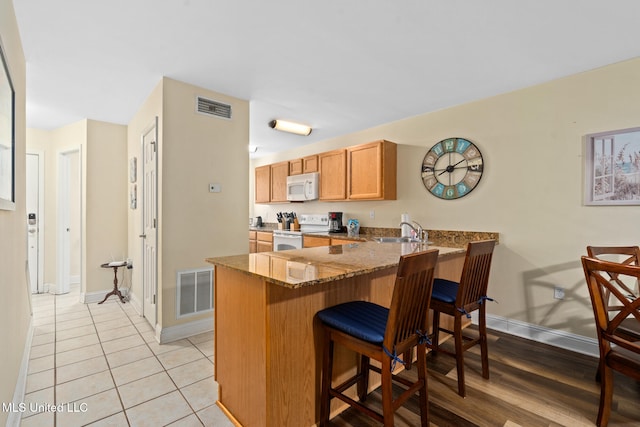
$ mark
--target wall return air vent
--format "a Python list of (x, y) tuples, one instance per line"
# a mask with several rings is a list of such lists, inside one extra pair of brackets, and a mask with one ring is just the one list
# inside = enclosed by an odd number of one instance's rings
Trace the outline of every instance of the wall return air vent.
[(213, 310), (214, 280), (213, 268), (199, 268), (201, 269), (186, 270), (177, 272), (177, 285), (176, 290), (177, 294), (176, 303), (176, 308), (177, 318), (185, 316), (197, 314)]
[(226, 104), (205, 98), (198, 96), (196, 102), (196, 110), (200, 113), (223, 118), (231, 119), (231, 105)]

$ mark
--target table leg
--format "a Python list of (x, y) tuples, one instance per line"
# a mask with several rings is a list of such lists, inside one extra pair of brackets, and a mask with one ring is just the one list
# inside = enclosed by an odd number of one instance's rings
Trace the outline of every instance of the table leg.
[(103, 303), (107, 300), (109, 296), (114, 295), (118, 296), (123, 304), (126, 303), (126, 302), (119, 289), (118, 288), (117, 284), (118, 286), (117, 274), (118, 266), (113, 266), (114, 272), (114, 287), (112, 291), (107, 294), (106, 295), (102, 301), (97, 304), (101, 304)]

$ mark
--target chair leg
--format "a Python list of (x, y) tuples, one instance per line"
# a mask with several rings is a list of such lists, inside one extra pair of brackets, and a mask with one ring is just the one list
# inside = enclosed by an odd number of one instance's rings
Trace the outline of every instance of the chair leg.
[(391, 359), (385, 355), (382, 360), (381, 369), (381, 381), (382, 403), (383, 411), (384, 427), (394, 427), (394, 410), (392, 388)]
[(325, 327), (324, 330), (323, 356), (322, 363), (321, 399), (320, 416), (320, 427), (323, 427), (328, 425), (330, 414), (330, 399), (329, 390), (331, 386), (333, 358), (333, 348), (334, 344), (331, 338), (331, 331)]
[(439, 328), (440, 312), (436, 311), (433, 311), (432, 327), (431, 349), (435, 355), (438, 351), (439, 343)]
[(462, 332), (462, 320), (460, 314), (456, 314), (454, 320), (454, 334), (455, 354), (457, 370), (458, 382), (458, 394), (463, 397), (466, 397), (466, 392), (464, 370), (464, 352)]
[(479, 315), (479, 336), (481, 351), (482, 373), (483, 378), (489, 379), (489, 369), (488, 346), (487, 338), (486, 317), (486, 313), (485, 304), (480, 306)]
[(419, 344), (417, 353), (418, 377), (422, 384), (422, 386), (419, 390), (419, 401), (421, 421), (421, 427), (428, 427), (429, 423), (428, 408), (428, 394), (427, 377), (426, 354), (426, 348), (424, 344)]
[(359, 368), (360, 378), (357, 384), (357, 390), (358, 396), (361, 402), (365, 402), (368, 394), (369, 374), (369, 366), (370, 360), (368, 356), (361, 355)]
[(613, 371), (603, 361), (603, 365), (601, 369), (601, 390), (599, 408), (596, 424), (599, 427), (607, 427), (611, 409), (613, 390)]
[(403, 359), (405, 370), (411, 370), (413, 361), (413, 348), (410, 349), (403, 353)]

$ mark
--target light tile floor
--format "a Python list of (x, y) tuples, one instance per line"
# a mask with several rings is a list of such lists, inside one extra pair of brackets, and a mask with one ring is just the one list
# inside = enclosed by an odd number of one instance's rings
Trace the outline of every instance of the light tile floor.
[(103, 304), (81, 304), (77, 291), (66, 295), (33, 294), (34, 330), (24, 402), (26, 410), (22, 415), (21, 426), (67, 427), (80, 426), (206, 426), (227, 427), (233, 425), (215, 404), (217, 397), (217, 384), (214, 379), (213, 359), (214, 354), (213, 333), (205, 333), (161, 346), (156, 342), (153, 330), (146, 320), (138, 315), (129, 303), (122, 304), (113, 296)]

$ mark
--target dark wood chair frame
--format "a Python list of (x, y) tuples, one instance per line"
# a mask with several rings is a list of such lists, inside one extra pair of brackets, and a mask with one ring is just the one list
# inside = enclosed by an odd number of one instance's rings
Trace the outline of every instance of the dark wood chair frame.
[[(466, 392), (464, 368), (464, 352), (478, 343), (481, 349), (482, 377), (489, 380), (489, 371), (486, 320), (486, 302), (489, 277), (493, 253), (496, 242), (495, 240), (487, 240), (468, 243), (466, 255), (455, 303), (451, 304), (432, 298), (430, 307), (433, 311), (433, 333), (429, 347), (435, 355), (442, 353), (455, 357), (457, 370), (458, 384), (458, 395), (466, 397)], [(472, 337), (463, 333), (463, 319), (469, 314), (479, 309), (479, 325), (477, 337)], [(452, 335), (454, 340), (454, 351), (447, 350), (439, 345), (440, 333), (441, 331)], [(452, 331), (440, 326), (440, 312), (454, 317), (454, 326)]]
[[(587, 246), (587, 251), (588, 257), (608, 261), (612, 260), (602, 258), (603, 255), (617, 255), (627, 257), (619, 262), (624, 265), (631, 265), (640, 266), (640, 246)], [(617, 332), (619, 334), (625, 334), (628, 339), (637, 341), (640, 340), (640, 326), (635, 322), (624, 321)], [(619, 287), (620, 290), (625, 293), (629, 299), (634, 299), (639, 296), (636, 290), (630, 289), (627, 283), (623, 281), (614, 273), (610, 273), (609, 276), (611, 282)], [(616, 311), (620, 309), (621, 305), (611, 304), (610, 300), (611, 298), (610, 293), (607, 289), (604, 299), (609, 311)]]
[[(624, 322), (632, 321), (640, 324), (640, 298), (629, 299), (627, 295), (621, 291), (611, 277), (626, 276), (640, 280), (640, 267), (596, 259), (583, 256), (581, 259), (594, 313), (600, 353), (599, 373), (601, 386), (599, 409), (596, 424), (600, 427), (607, 427), (610, 415), (613, 393), (613, 371), (617, 371), (636, 380), (640, 381), (640, 344), (634, 340), (629, 340), (626, 333), (618, 333)], [(609, 298), (613, 298), (621, 308), (613, 313), (610, 309)]]
[[(439, 251), (435, 249), (403, 256), (400, 259), (382, 345), (376, 345), (352, 336), (327, 325), (323, 324), (324, 334), (320, 426), (328, 425), (330, 414), (330, 400), (335, 397), (347, 403), (356, 409), (389, 427), (394, 426), (394, 412), (418, 391), (422, 426), (428, 426), (428, 401), (426, 357), (426, 336), (428, 329), (428, 310), (432, 289), (434, 273)], [(355, 376), (334, 387), (331, 383), (332, 375), (334, 343), (338, 343), (360, 354), (360, 364)], [(395, 362), (394, 355), (409, 354), (414, 347), (418, 347), (417, 356), (418, 379), (414, 383), (391, 372)], [(381, 374), (382, 407), (383, 413), (379, 413), (364, 404), (369, 390), (369, 370)], [(407, 388), (394, 400), (392, 393), (392, 380), (402, 384)], [(358, 402), (343, 393), (353, 385), (357, 385)], [(370, 365), (370, 358), (380, 362), (381, 368)], [(422, 336), (418, 331), (424, 331)]]

